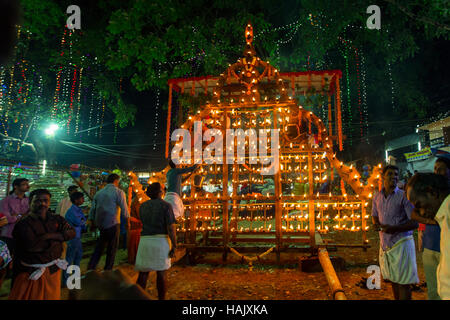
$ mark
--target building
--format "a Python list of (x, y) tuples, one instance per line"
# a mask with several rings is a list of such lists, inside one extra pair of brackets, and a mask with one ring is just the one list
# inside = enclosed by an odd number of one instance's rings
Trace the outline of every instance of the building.
[(450, 152), (450, 116), (443, 119), (418, 127), (419, 131), (422, 131), (431, 148), (434, 148)]

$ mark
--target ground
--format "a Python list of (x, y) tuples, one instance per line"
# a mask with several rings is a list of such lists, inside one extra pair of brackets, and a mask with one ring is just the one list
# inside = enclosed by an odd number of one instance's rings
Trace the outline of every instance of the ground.
[[(252, 271), (235, 254), (229, 254), (227, 264), (222, 263), (222, 255), (209, 253), (199, 260), (196, 265), (187, 265), (181, 262), (174, 265), (168, 272), (168, 298), (174, 300), (226, 300), (230, 299), (243, 300), (325, 300), (332, 299), (329, 287), (323, 272), (306, 273), (299, 270), (299, 254), (281, 254), (282, 264), (276, 265), (276, 255), (272, 253), (262, 258), (260, 263), (255, 263)], [(353, 249), (341, 248), (336, 252), (329, 252), (330, 256), (340, 256), (346, 261), (345, 270), (336, 272), (348, 300), (393, 300), (390, 284), (381, 282), (381, 290), (369, 290), (357, 286), (361, 279), (370, 276), (366, 272), (368, 266), (378, 262), (378, 233), (369, 231), (368, 236), (371, 246), (365, 253), (362, 249)], [(127, 264), (127, 251), (122, 249), (117, 252), (116, 266), (125, 272), (135, 281), (138, 277), (132, 265)], [(417, 253), (417, 261), (419, 276), (422, 286), (417, 287), (412, 296), (414, 300), (426, 299), (426, 287), (422, 284), (425, 280), (423, 270), (421, 255)], [(84, 258), (81, 265), (82, 273), (86, 270), (88, 260), (93, 248), (92, 244), (86, 246)], [(153, 299), (157, 298), (155, 279), (154, 274), (148, 284), (147, 291)], [(10, 280), (6, 280), (0, 293), (0, 299), (6, 299)], [(341, 236), (343, 242), (346, 238), (358, 236), (355, 233)], [(69, 293), (65, 288), (62, 293), (62, 298), (66, 299)], [(99, 270), (104, 265), (105, 255), (98, 265)]]

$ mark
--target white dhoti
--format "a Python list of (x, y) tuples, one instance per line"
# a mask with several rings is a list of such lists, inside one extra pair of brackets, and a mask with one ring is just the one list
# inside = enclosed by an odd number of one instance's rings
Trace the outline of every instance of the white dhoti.
[(142, 272), (157, 271), (163, 271), (169, 269), (171, 266), (171, 260), (169, 257), (169, 252), (171, 248), (171, 244), (168, 235), (162, 235), (141, 236), (137, 253), (136, 258), (135, 266), (135, 270)]
[(413, 236), (409, 236), (401, 239), (395, 243), (393, 247), (385, 251), (380, 246), (379, 262), (382, 275), (385, 280), (390, 280), (391, 282), (404, 285), (409, 284), (414, 284), (419, 283), (416, 260), (415, 247)]
[(179, 218), (184, 216), (184, 206), (181, 197), (175, 192), (167, 192), (164, 198), (164, 200), (172, 205), (173, 212), (176, 220), (180, 219)]

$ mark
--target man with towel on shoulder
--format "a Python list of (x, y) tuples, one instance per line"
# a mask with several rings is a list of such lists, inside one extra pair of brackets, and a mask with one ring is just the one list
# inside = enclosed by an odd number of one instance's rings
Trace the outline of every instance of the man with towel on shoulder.
[(63, 248), (61, 243), (73, 239), (76, 235), (75, 231), (64, 218), (59, 215), (50, 214), (49, 210), (51, 198), (50, 192), (45, 189), (36, 189), (30, 195), (31, 213), (17, 223), (13, 231), (13, 236), (16, 241), (16, 260), (18, 269), (18, 273), (9, 296), (9, 300), (59, 300), (61, 291), (61, 269), (67, 269), (67, 261), (60, 259)]
[(372, 218), (375, 229), (379, 231), (380, 241), (379, 265), (384, 279), (391, 281), (395, 300), (411, 300), (411, 284), (415, 284), (419, 283), (417, 270), (413, 232), (418, 226), (417, 222), (411, 219), (411, 214), (414, 207), (407, 199), (404, 191), (397, 187), (399, 169), (395, 166), (391, 165), (387, 165), (383, 170), (382, 176), (384, 185), (383, 189), (374, 196), (372, 207)]
[(147, 187), (146, 194), (151, 198), (140, 206), (139, 213), (140, 219), (143, 225), (138, 249), (136, 258), (135, 269), (140, 272), (136, 283), (145, 290), (150, 271), (156, 271), (158, 296), (159, 300), (165, 300), (167, 288), (167, 277), (166, 272), (171, 266), (171, 262), (170, 258), (174, 256), (176, 245), (176, 234), (175, 217), (171, 205), (162, 199), (162, 188), (160, 183), (156, 182)]
[(192, 173), (197, 169), (199, 165), (195, 165), (190, 167), (184, 168), (177, 168), (176, 164), (171, 160), (169, 160), (169, 165), (171, 168), (167, 173), (166, 177), (167, 181), (167, 191), (164, 200), (172, 205), (173, 212), (176, 220), (184, 215), (184, 208), (183, 203), (181, 197), (181, 183), (188, 179), (190, 175), (182, 180), (182, 175), (186, 173)]

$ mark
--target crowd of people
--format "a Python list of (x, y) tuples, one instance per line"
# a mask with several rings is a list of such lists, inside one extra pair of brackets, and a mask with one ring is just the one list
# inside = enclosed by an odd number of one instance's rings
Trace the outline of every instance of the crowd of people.
[[(156, 271), (158, 294), (159, 299), (165, 299), (167, 283), (165, 271), (170, 267), (170, 258), (174, 256), (176, 245), (175, 218), (171, 204), (162, 200), (163, 188), (159, 183), (151, 184), (147, 189), (147, 194), (151, 199), (141, 204), (135, 198), (132, 203), (130, 215), (124, 191), (119, 188), (120, 177), (116, 174), (109, 174), (106, 186), (97, 192), (93, 199), (88, 216), (83, 212), (84, 194), (78, 191), (77, 186), (68, 187), (68, 196), (59, 203), (55, 212), (50, 211), (51, 193), (45, 189), (37, 189), (30, 192), (30, 184), (27, 179), (21, 178), (13, 180), (13, 189), (7, 197), (1, 201), (0, 208), (1, 215), (0, 222), (0, 289), (5, 278), (11, 278), (9, 300), (58, 300), (61, 296), (61, 288), (66, 286), (70, 274), (66, 270), (69, 265), (80, 266), (83, 255), (82, 235), (89, 227), (91, 231), (99, 230), (99, 234), (94, 251), (90, 257), (87, 269), (97, 275), (83, 278), (86, 288), (92, 287), (84, 279), (104, 283), (98, 279), (103, 278), (95, 270), (106, 247), (105, 275), (112, 272), (119, 243), (121, 225), (125, 224), (125, 229), (128, 233), (128, 259), (130, 263), (135, 264), (139, 274), (137, 285), (142, 289), (133, 289), (134, 295), (137, 299), (149, 298), (145, 291), (150, 270)], [(176, 187), (179, 180), (176, 175), (170, 182), (170, 189)], [(124, 275), (112, 275), (116, 279), (123, 279), (117, 283), (130, 281)], [(80, 296), (90, 296), (85, 293)]]
[[(83, 279), (83, 289), (100, 290), (86, 281), (94, 281), (107, 284), (109, 278), (114, 283), (127, 282), (126, 288), (134, 287), (126, 298), (149, 299), (145, 291), (150, 271), (156, 271), (156, 285), (159, 299), (165, 299), (167, 290), (167, 271), (171, 266), (171, 259), (174, 255), (177, 243), (176, 232), (176, 218), (184, 213), (181, 197), (181, 185), (184, 174), (192, 174), (198, 166), (180, 170), (172, 161), (167, 176), (166, 196), (163, 201), (164, 187), (158, 183), (149, 184), (146, 193), (150, 199), (142, 203), (134, 197), (129, 209), (124, 191), (119, 188), (120, 177), (116, 174), (109, 175), (103, 188), (95, 194), (87, 217), (83, 209), (84, 195), (75, 185), (68, 188), (68, 196), (59, 203), (55, 212), (50, 211), (51, 193), (45, 189), (37, 189), (29, 193), (30, 185), (27, 179), (20, 178), (13, 181), (13, 191), (0, 203), (0, 211), (3, 216), (0, 220), (0, 287), (7, 274), (11, 279), (9, 299), (31, 300), (38, 299), (60, 299), (62, 287), (66, 286), (70, 274), (66, 270), (68, 265), (79, 266), (83, 255), (82, 237), (89, 227), (91, 231), (98, 229), (99, 234), (94, 251), (90, 257), (86, 274)], [(438, 158), (433, 173), (414, 173), (403, 188), (398, 187), (399, 169), (392, 165), (385, 166), (382, 173), (383, 188), (374, 195), (372, 206), (372, 221), (380, 237), (379, 263), (383, 279), (391, 282), (394, 298), (401, 300), (411, 299), (411, 285), (419, 282), (416, 258), (416, 248), (413, 232), (421, 223), (425, 226), (418, 249), (421, 253), (430, 300), (450, 299), (450, 247), (449, 243), (450, 221), (450, 162), (444, 158)], [(135, 265), (135, 270), (139, 272), (136, 284), (132, 284), (124, 275), (114, 273), (113, 269), (122, 226), (128, 232), (128, 262)], [(105, 275), (98, 273), (96, 268), (106, 247)], [(76, 296), (93, 297), (85, 292)], [(121, 292), (109, 288), (107, 292)]]

